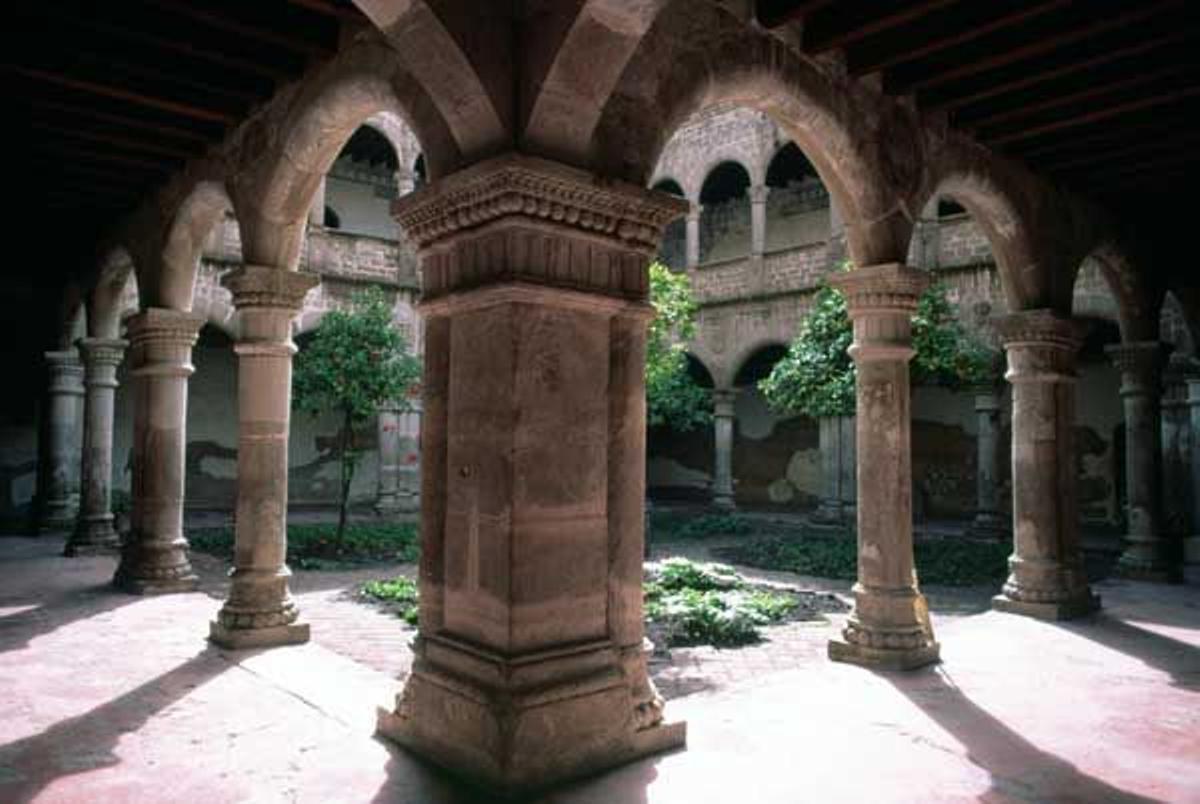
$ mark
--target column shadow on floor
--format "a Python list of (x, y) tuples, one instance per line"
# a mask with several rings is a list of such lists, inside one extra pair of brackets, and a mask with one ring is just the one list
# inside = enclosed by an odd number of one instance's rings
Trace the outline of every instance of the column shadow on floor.
[(121, 760), (114, 752), (121, 738), (140, 729), (153, 717), (203, 684), (235, 665), (214, 647), (207, 647), (191, 659), (119, 696), (78, 716), (61, 721), (42, 732), (0, 746), (0, 802), (29, 802), (52, 783), (61, 778), (118, 764)]
[(117, 590), (109, 584), (95, 584), (46, 598), (29, 598), (30, 604), (7, 598), (0, 598), (0, 605), (15, 607), (27, 605), (31, 607), (0, 617), (0, 654), (24, 648), (35, 638), (51, 633), (59, 628), (80, 620), (84, 620), (113, 611), (138, 599)]
[(1200, 648), (1127, 622), (1107, 611), (1102, 611), (1087, 619), (1075, 622), (1057, 623), (1058, 627), (1133, 658), (1169, 675), (1173, 686), (1189, 691), (1200, 692)]
[(970, 761), (990, 775), (992, 787), (981, 799), (1033, 801), (1063, 800), (1067, 801), (1151, 803), (1156, 799), (1147, 798), (1122, 790), (1084, 773), (1068, 762), (1038, 748), (967, 697), (942, 668), (930, 668), (914, 674), (880, 673), (892, 686), (926, 714), (965, 748)]

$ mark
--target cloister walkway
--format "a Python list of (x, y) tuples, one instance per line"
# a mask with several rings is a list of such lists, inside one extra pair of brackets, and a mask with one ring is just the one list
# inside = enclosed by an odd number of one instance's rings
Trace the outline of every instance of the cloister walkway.
[[(1200, 801), (1200, 592), (1193, 588), (1109, 581), (1095, 586), (1107, 604), (1103, 615), (1062, 626), (952, 605), (935, 618), (944, 653), (941, 666), (909, 674), (878, 673), (824, 659), (825, 644), (838, 625), (793, 625), (772, 631), (769, 642), (739, 651), (676, 651), (654, 674), (672, 700), (670, 717), (688, 720), (688, 750), (637, 763), (547, 794), (539, 802), (663, 802), (940, 801)], [(473, 802), (483, 799), (395, 747), (372, 737), (376, 707), (390, 707), (406, 665), (408, 632), (393, 618), (347, 599), (364, 573), (298, 573), (294, 589), (314, 635), (309, 645), (234, 653), (209, 646), (204, 637), (221, 601), (220, 565), (201, 558), (202, 591), (158, 598), (136, 598), (108, 590), (113, 558), (61, 559), (58, 539), (0, 538), (0, 802), (152, 801)]]

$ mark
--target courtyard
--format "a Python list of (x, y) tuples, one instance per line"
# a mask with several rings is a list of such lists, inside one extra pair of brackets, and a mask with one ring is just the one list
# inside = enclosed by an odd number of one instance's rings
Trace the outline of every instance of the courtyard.
[[(826, 647), (845, 615), (766, 628), (764, 642), (737, 648), (674, 648), (650, 670), (675, 719), (687, 721), (687, 749), (644, 760), (525, 800), (544, 802), (613, 802), (990, 801), (1197, 801), (1200, 793), (1200, 600), (1193, 589), (1108, 579), (1094, 585), (1106, 608), (1088, 619), (1056, 624), (986, 610), (988, 589), (927, 589), (943, 648), (941, 664), (912, 673), (873, 671), (827, 660)], [(111, 588), (114, 557), (62, 558), (62, 539), (0, 539), (0, 672), (7, 690), (0, 708), (0, 800), (18, 802), (206, 801), (211, 802), (476, 802), (489, 797), (374, 735), (377, 708), (390, 708), (412, 661), (408, 643), (415, 632), (397, 617), (361, 602), (358, 590), (365, 581), (414, 572), (412, 565), (322, 571), (296, 570), (292, 589), (313, 630), (310, 644), (266, 650), (225, 651), (203, 638), (228, 587), (223, 560), (197, 553), (198, 592), (157, 597), (130, 597)], [(847, 583), (739, 567), (748, 577), (849, 596)], [(656, 543), (653, 556), (687, 554), (701, 559), (705, 543)]]

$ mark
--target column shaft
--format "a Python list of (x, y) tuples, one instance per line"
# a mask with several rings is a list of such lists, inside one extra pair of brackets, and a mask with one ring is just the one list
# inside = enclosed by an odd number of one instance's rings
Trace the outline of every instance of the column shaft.
[(382, 516), (392, 516), (400, 512), (400, 478), (401, 448), (400, 418), (403, 414), (403, 407), (397, 403), (391, 403), (380, 407), (377, 414), (378, 484), (375, 511)]
[(713, 392), (714, 412), (714, 465), (713, 504), (722, 508), (733, 508), (735, 504), (732, 465), (736, 391), (723, 389)]
[(394, 712), (380, 715), (379, 733), (501, 791), (510, 792), (593, 771), (683, 743), (683, 724), (668, 724), (647, 670), (641, 598), (645, 480), (645, 341), (649, 315), (647, 266), (664, 224), (684, 211), (679, 201), (541, 160), (509, 154), (469, 168), (396, 202), (397, 218), (420, 252), (425, 293), (420, 310), (427, 321), (423, 383), (421, 608), (414, 664)]
[(1122, 375), (1121, 393), (1126, 425), (1126, 476), (1127, 520), (1126, 547), (1118, 563), (1118, 569), (1123, 575), (1148, 580), (1168, 581), (1178, 579), (1179, 562), (1164, 531), (1161, 515), (1161, 375), (1165, 354), (1163, 345), (1156, 341), (1115, 344), (1106, 350)]
[(41, 432), (45, 442), (40, 445), (39, 458), (43, 465), (39, 466), (36, 514), (38, 531), (68, 531), (75, 524), (79, 507), (79, 465), (81, 448), (79, 438), (79, 401), (84, 397), (83, 371), (78, 352), (73, 350), (50, 352), (45, 354), (49, 378), (46, 399), (45, 418)]
[(1012, 387), (1012, 453), (1014, 554), (1009, 558), (1010, 574), (1001, 594), (992, 600), (995, 609), (1047, 619), (1068, 619), (1089, 613), (1099, 608), (1099, 599), (1091, 593), (1084, 571), (1078, 533), (1077, 474), (1074, 456), (1075, 361), (1082, 335), (1079, 325), (1048, 310), (1032, 310), (1011, 315), (997, 321), (1009, 361), (1006, 376)]
[(1189, 498), (1190, 502), (1190, 525), (1183, 545), (1184, 563), (1183, 574), (1188, 583), (1200, 583), (1200, 377), (1187, 377), (1187, 401), (1189, 412), (1190, 435), (1188, 461), (1188, 468), (1190, 472)]
[(700, 264), (700, 223), (702, 207), (698, 204), (693, 204), (691, 210), (687, 213), (686, 222), (686, 261), (688, 270), (694, 268)]
[(767, 203), (769, 188), (765, 186), (755, 186), (750, 188), (751, 212), (751, 255), (760, 257), (764, 254), (766, 246), (767, 208)]
[(122, 557), (113, 582), (120, 588), (140, 595), (194, 590), (198, 582), (187, 556), (187, 543), (183, 534), (188, 378), (193, 372), (191, 353), (204, 317), (166, 309), (150, 308), (129, 321), (128, 330), (130, 339), (134, 414), (133, 474), (131, 531), (123, 546)]
[(288, 442), (290, 414), (292, 358), (296, 350), (291, 340), (291, 325), (308, 291), (320, 281), (316, 276), (262, 266), (246, 265), (222, 278), (222, 283), (231, 290), (240, 318), (240, 337), (234, 348), (238, 356), (238, 397), (239, 431), (235, 553), (229, 596), (210, 628), (210, 640), (229, 648), (259, 647), (305, 642), (309, 635), (308, 625), (298, 623), (298, 611), (288, 589), (289, 570), (285, 562), (288, 489)]
[(978, 537), (998, 540), (1008, 538), (1008, 528), (1000, 510), (999, 446), (1002, 404), (999, 392), (993, 388), (982, 388), (975, 392), (975, 408), (977, 419), (977, 499), (976, 514), (969, 528), (971, 534)]
[(68, 556), (98, 552), (113, 552), (119, 545), (119, 537), (115, 529), (111, 509), (111, 488), (113, 421), (117, 368), (122, 360), (127, 342), (117, 339), (86, 338), (79, 341), (85, 372), (85, 403), (82, 460), (81, 466), (82, 494), (80, 511), (75, 529), (67, 543), (64, 554)]
[(857, 368), (856, 410), (858, 579), (854, 587), (855, 605), (840, 640), (829, 642), (829, 657), (834, 660), (893, 669), (915, 668), (938, 661), (939, 647), (934, 638), (925, 600), (918, 588), (914, 566), (912, 526), (909, 361), (912, 356), (910, 318), (929, 279), (926, 274), (898, 264), (865, 267), (835, 277), (832, 282), (846, 295), (849, 313), (854, 323), (854, 343), (850, 351)]

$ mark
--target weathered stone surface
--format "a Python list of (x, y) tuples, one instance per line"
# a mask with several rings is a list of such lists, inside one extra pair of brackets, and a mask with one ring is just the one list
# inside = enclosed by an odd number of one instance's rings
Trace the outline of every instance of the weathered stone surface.
[(39, 459), (46, 462), (40, 473), (37, 505), (37, 529), (41, 532), (65, 531), (71, 528), (76, 522), (79, 506), (79, 403), (84, 395), (83, 378), (84, 371), (76, 349), (58, 352), (47, 352), (45, 356), (49, 381), (47, 391), (47, 422), (42, 433), (45, 439)]
[(1002, 408), (999, 390), (991, 387), (977, 389), (974, 405), (977, 416), (977, 512), (970, 526), (971, 533), (979, 537), (998, 540), (1010, 538), (1011, 527), (1001, 512), (1000, 495), (999, 439), (1002, 430), (1000, 421)]
[(713, 392), (714, 442), (715, 447), (714, 454), (713, 502), (716, 506), (729, 509), (734, 507), (734, 489), (732, 464), (736, 393), (736, 389), (724, 389)]

